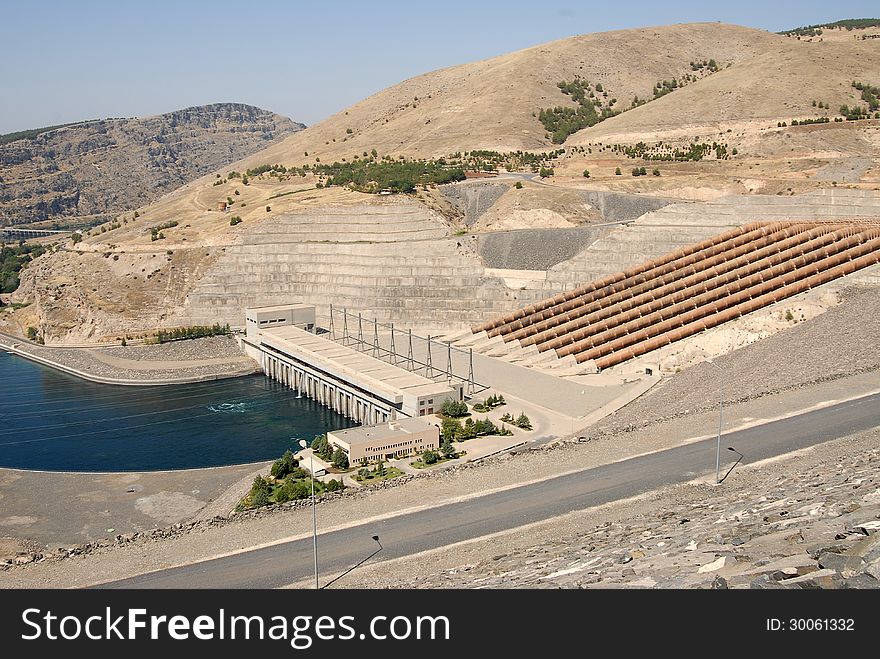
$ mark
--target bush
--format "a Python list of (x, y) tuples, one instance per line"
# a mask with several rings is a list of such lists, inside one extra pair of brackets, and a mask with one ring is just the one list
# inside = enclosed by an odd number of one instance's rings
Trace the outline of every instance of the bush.
[(194, 339), (215, 336), (228, 335), (232, 333), (229, 324), (222, 326), (216, 323), (211, 326), (197, 326), (178, 328), (170, 330), (157, 330), (155, 337), (155, 341), (159, 344), (173, 341)]
[(422, 461), (427, 465), (436, 464), (439, 460), (439, 454), (431, 450), (427, 450), (423, 452), (421, 457)]
[(325, 483), (325, 490), (328, 492), (333, 492), (344, 489), (344, 485), (342, 481), (337, 481), (336, 479), (332, 479)]
[(37, 342), (39, 338), (39, 333), (36, 327), (28, 326), (26, 332), (27, 339), (33, 342)]
[(517, 189), (522, 189), (523, 187), (523, 185), (521, 181), (517, 181), (514, 186)]
[(230, 223), (229, 221), (230, 226), (235, 226), (240, 223), (242, 222), (242, 218), (239, 216), (232, 216), (234, 217), (230, 218)]
[(550, 177), (554, 175), (554, 169), (546, 167), (541, 167), (539, 171), (539, 176), (542, 178), (546, 178)]
[(287, 479), (281, 487), (276, 492), (275, 499), (277, 503), (282, 503), (293, 500), (305, 499), (311, 497), (311, 483), (303, 480), (297, 480)]
[(618, 166), (615, 171), (615, 175), (619, 176), (622, 175), (621, 169)]
[(590, 174), (589, 170), (585, 169), (583, 172), (583, 177), (588, 178), (590, 178)]

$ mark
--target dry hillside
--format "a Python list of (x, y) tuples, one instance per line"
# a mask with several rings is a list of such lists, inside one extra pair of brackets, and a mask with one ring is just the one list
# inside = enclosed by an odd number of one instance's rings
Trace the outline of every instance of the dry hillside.
[(0, 144), (0, 171), (3, 185), (0, 191), (0, 226), (49, 221), (60, 224), (94, 224), (124, 211), (138, 208), (190, 181), (228, 163), (254, 153), (305, 126), (251, 105), (223, 103), (184, 109), (152, 117), (98, 120), (61, 128)]
[(438, 70), (402, 82), (370, 97), (247, 160), (251, 163), (269, 162), (304, 163), (319, 158), (324, 162), (376, 148), (380, 152), (426, 157), (441, 156), (461, 150), (486, 148), (497, 150), (540, 149), (551, 146), (539, 121), (532, 115), (541, 107), (575, 104), (558, 90), (555, 83), (579, 77), (602, 84), (621, 106), (628, 106), (635, 95), (650, 97), (655, 82), (691, 72), (691, 61), (714, 59), (721, 65), (736, 65), (793, 43), (790, 39), (753, 29), (713, 23), (677, 25), (582, 35), (533, 47), (484, 61)]

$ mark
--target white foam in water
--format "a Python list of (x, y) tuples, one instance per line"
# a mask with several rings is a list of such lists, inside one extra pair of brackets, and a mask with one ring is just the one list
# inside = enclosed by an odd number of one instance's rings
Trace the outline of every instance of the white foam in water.
[(225, 402), (219, 404), (207, 406), (207, 409), (213, 412), (224, 413), (244, 413), (248, 411), (249, 405), (247, 402)]

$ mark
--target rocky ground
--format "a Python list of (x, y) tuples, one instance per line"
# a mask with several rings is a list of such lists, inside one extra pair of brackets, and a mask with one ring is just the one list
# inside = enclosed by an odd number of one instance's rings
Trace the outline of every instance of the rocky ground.
[(120, 346), (101, 348), (66, 348), (42, 346), (0, 335), (0, 347), (15, 345), (20, 349), (39, 358), (82, 372), (98, 379), (137, 382), (168, 382), (229, 377), (255, 372), (257, 368), (257, 363), (242, 354), (235, 339), (229, 336), (219, 336), (154, 345)]
[[(632, 507), (637, 513), (613, 516), (594, 525), (584, 524), (582, 514), (555, 521), (554, 532), (537, 532), (529, 545), (512, 546), (507, 537), (449, 549), (440, 569), (416, 569), (409, 561), (352, 581), (348, 587), (437, 588), (609, 588), (880, 588), (880, 430), (875, 429), (784, 461), (776, 461), (735, 471), (720, 487), (697, 482), (649, 495)], [(431, 556), (421, 556), (412, 564), (435, 565)]]

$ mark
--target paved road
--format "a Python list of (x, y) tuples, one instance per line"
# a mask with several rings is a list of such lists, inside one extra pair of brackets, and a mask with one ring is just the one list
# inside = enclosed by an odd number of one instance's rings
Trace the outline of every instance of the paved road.
[[(370, 536), (378, 534), (385, 549), (378, 555), (382, 560), (405, 556), (636, 495), (666, 485), (683, 482), (714, 471), (716, 442), (713, 438), (667, 450), (456, 503), (352, 527), (318, 536), (322, 585), (370, 554), (376, 547)], [(262, 588), (274, 587), (309, 579), (313, 572), (312, 537), (110, 583), (106, 587), (183, 588), (217, 587)], [(838, 438), (880, 425), (880, 393), (870, 396), (725, 435), (722, 439), (722, 475), (737, 456), (725, 449), (732, 445), (745, 455), (745, 464)]]

